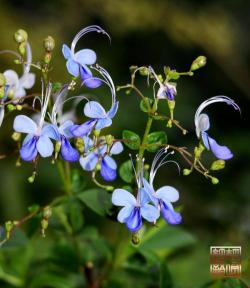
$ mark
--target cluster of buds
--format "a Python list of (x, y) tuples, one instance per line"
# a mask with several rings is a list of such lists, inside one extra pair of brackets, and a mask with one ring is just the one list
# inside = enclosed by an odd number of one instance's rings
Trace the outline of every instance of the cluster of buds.
[(45, 237), (46, 236), (45, 231), (47, 230), (49, 223), (49, 219), (52, 215), (52, 212), (51, 207), (47, 206), (43, 209), (42, 215), (41, 226), (41, 232), (43, 237)]

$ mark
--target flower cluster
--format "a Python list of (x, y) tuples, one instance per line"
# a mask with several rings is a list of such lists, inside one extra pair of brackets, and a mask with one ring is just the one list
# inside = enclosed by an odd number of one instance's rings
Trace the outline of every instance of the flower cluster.
[[(45, 58), (37, 64), (32, 62), (32, 54), (27, 33), (21, 29), (16, 32), (15, 39), (18, 44), (18, 54), (14, 51), (2, 51), (16, 56), (16, 64), (21, 64), (23, 68), (23, 73), (20, 79), (14, 70), (9, 69), (0, 75), (0, 127), (4, 119), (6, 106), (9, 111), (27, 108), (37, 111), (35, 115), (28, 116), (24, 113), (15, 117), (13, 125), (14, 133), (13, 139), (18, 141), (20, 157), (23, 161), (36, 163), (41, 158), (52, 157), (52, 161), (78, 162), (83, 170), (91, 172), (92, 179), (96, 185), (108, 191), (112, 191), (112, 201), (113, 205), (122, 207), (117, 216), (118, 221), (125, 224), (130, 231), (134, 233), (142, 228), (142, 218), (154, 225), (161, 214), (168, 224), (176, 225), (182, 223), (182, 215), (174, 209), (173, 204), (179, 200), (179, 191), (170, 185), (154, 189), (154, 179), (159, 168), (170, 162), (178, 164), (168, 158), (173, 152), (167, 152), (170, 148), (180, 153), (190, 166), (190, 169), (183, 169), (183, 175), (189, 175), (194, 169), (211, 180), (214, 185), (220, 181), (209, 173), (213, 170), (223, 169), (226, 161), (234, 156), (228, 147), (219, 145), (207, 132), (211, 126), (208, 115), (201, 112), (209, 105), (215, 103), (225, 103), (233, 106), (236, 110), (240, 110), (239, 106), (231, 99), (225, 96), (215, 96), (203, 102), (198, 108), (195, 114), (194, 120), (196, 132), (199, 142), (193, 154), (189, 152), (183, 147), (177, 147), (168, 143), (165, 131), (156, 131), (151, 133), (152, 121), (167, 121), (166, 127), (171, 128), (175, 124), (185, 135), (186, 131), (174, 117), (175, 101), (177, 94), (177, 85), (176, 80), (185, 75), (192, 76), (196, 70), (206, 65), (206, 58), (202, 56), (198, 57), (192, 64), (188, 72), (178, 72), (165, 67), (164, 72), (165, 76), (156, 73), (152, 66), (142, 67), (131, 67), (131, 83), (118, 89), (127, 89), (127, 95), (133, 90), (141, 97), (140, 109), (149, 116), (142, 139), (135, 132), (128, 130), (123, 131), (122, 139), (117, 139), (112, 135), (104, 135), (104, 129), (111, 126), (118, 110), (119, 104), (117, 100), (116, 89), (111, 76), (106, 69), (97, 64), (97, 55), (93, 49), (83, 49), (76, 52), (75, 48), (79, 40), (89, 32), (97, 32), (109, 36), (101, 27), (94, 25), (85, 28), (76, 34), (70, 46), (63, 44), (62, 53), (66, 61), (66, 68), (71, 78), (67, 84), (61, 84), (55, 89), (55, 85), (49, 76), (51, 65), (52, 53), (55, 43), (50, 35), (44, 40)], [(124, 151), (124, 145), (133, 150), (137, 150), (136, 157), (136, 165), (131, 160), (131, 165), (122, 163), (128, 168), (119, 170), (120, 176), (129, 185), (128, 189), (115, 188), (98, 182), (95, 176), (99, 173), (104, 181), (114, 181), (117, 177), (118, 166), (113, 157)], [(104, 108), (101, 103), (84, 96), (67, 96), (74, 90), (77, 83), (87, 88), (94, 89), (104, 84), (109, 88), (111, 103), (108, 109)], [(147, 98), (135, 85), (136, 72), (147, 77), (148, 84), (153, 80), (152, 98)], [(42, 76), (42, 92), (37, 95), (26, 95), (26, 90), (32, 88), (35, 83), (35, 74), (30, 72), (31, 67), (38, 69)], [(201, 155), (206, 150), (210, 150), (218, 160), (213, 162), (210, 169), (206, 168), (201, 162)], [(76, 105), (86, 100), (79, 123), (75, 116)], [(170, 115), (162, 114), (158, 108), (159, 102), (167, 101)], [(151, 166), (145, 160), (145, 151), (156, 153)], [(72, 99), (76, 102), (68, 112), (64, 112), (64, 104)], [(33, 104), (23, 103), (29, 97), (33, 97)], [(40, 105), (39, 111), (35, 106), (38, 101)], [(21, 143), (22, 134), (26, 135)]]

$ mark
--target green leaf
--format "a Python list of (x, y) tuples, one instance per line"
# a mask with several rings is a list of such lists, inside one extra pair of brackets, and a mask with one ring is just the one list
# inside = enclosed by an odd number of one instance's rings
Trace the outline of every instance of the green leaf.
[(107, 212), (112, 206), (111, 199), (111, 195), (106, 192), (105, 190), (97, 188), (93, 188), (95, 189), (90, 189), (78, 194), (77, 195), (78, 199), (82, 201), (86, 206), (101, 216), (105, 216)]
[(77, 201), (72, 201), (68, 203), (68, 212), (70, 223), (74, 231), (79, 231), (82, 227), (84, 222), (82, 208), (79, 202)]
[(84, 180), (83, 176), (80, 174), (78, 169), (74, 169), (72, 172), (72, 177), (71, 175), (72, 181), (71, 179), (72, 183), (72, 191), (73, 193), (77, 193), (81, 192), (84, 188), (86, 184), (86, 182)]
[(158, 132), (153, 132), (148, 135), (147, 140), (147, 144), (151, 146), (147, 148), (147, 151), (152, 152), (154, 152), (159, 149), (159, 148), (162, 144), (166, 144), (167, 142), (167, 136), (165, 132), (163, 131), (156, 131)]
[(133, 150), (138, 150), (140, 146), (141, 140), (140, 141), (140, 136), (135, 133), (132, 131), (128, 130), (124, 130), (122, 134), (123, 140), (125, 140), (125, 142), (124, 144), (128, 147)]
[(160, 268), (160, 288), (171, 288), (175, 287), (173, 285), (173, 281), (170, 273), (169, 270), (164, 262), (162, 261)]
[(197, 241), (191, 234), (179, 227), (175, 226), (168, 226), (163, 219), (157, 223), (160, 226), (155, 228), (148, 231), (142, 239), (139, 249), (146, 249), (156, 251), (170, 252), (175, 249), (185, 247), (193, 244)]
[(122, 164), (119, 168), (119, 174), (123, 181), (125, 181), (127, 183), (132, 183), (133, 179), (134, 179), (134, 175), (132, 165), (131, 160), (128, 160), (123, 163)]
[(143, 97), (145, 98), (141, 100), (140, 104), (140, 108), (143, 112), (148, 113), (151, 109), (151, 105), (153, 102), (153, 100), (149, 98), (145, 97)]

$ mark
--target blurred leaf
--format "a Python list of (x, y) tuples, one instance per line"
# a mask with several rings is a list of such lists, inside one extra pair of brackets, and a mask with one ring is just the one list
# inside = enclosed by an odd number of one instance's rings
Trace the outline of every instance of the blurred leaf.
[(152, 146), (147, 148), (147, 151), (152, 152), (154, 152), (159, 149), (160, 145), (168, 143), (167, 142), (167, 136), (165, 132), (163, 131), (156, 131), (158, 132), (153, 132), (148, 135), (147, 140), (147, 144)]
[(77, 201), (70, 201), (68, 204), (68, 211), (70, 223), (74, 231), (78, 231), (82, 228), (84, 221), (83, 217), (83, 213), (82, 208), (79, 202)]
[(133, 132), (128, 130), (124, 130), (122, 134), (123, 141), (124, 140), (125, 140), (124, 144), (128, 147), (133, 150), (138, 150), (140, 146), (141, 140), (140, 141), (140, 136)]
[(151, 108), (151, 104), (153, 103), (153, 100), (149, 98), (145, 97), (144, 96), (144, 100), (143, 98), (140, 102), (140, 108), (143, 112), (147, 113), (149, 112)]
[(107, 212), (112, 206), (111, 199), (111, 195), (106, 192), (105, 190), (97, 188), (93, 188), (95, 189), (90, 189), (78, 194), (77, 197), (89, 208), (101, 216), (104, 216)]
[(139, 248), (141, 252), (141, 249), (146, 249), (150, 250), (159, 251), (169, 252), (178, 248), (182, 248), (183, 247), (194, 244), (197, 240), (191, 234), (184, 230), (180, 227), (176, 226), (171, 226), (167, 225), (162, 219), (162, 222), (159, 222), (159, 227), (155, 227), (150, 230), (149, 231), (142, 239), (141, 244)]
[(175, 287), (173, 285), (173, 281), (170, 273), (165, 263), (163, 262), (161, 262), (160, 269), (160, 288), (171, 288)]
[(73, 284), (69, 277), (64, 277), (67, 275), (60, 275), (62, 276), (56, 275), (54, 274), (56, 273), (45, 272), (47, 273), (40, 273), (36, 274), (33, 280), (29, 286), (31, 288), (45, 288), (43, 287), (50, 288), (74, 288), (76, 287), (74, 283)]
[(34, 204), (28, 207), (28, 211), (31, 213), (35, 213), (39, 211), (40, 207), (40, 205), (36, 204)]
[(1, 249), (15, 248), (25, 246), (28, 244), (28, 239), (24, 232), (22, 230), (18, 229), (15, 229), (13, 233), (8, 241), (2, 246), (1, 245)]
[(86, 182), (85, 182), (83, 177), (79, 172), (79, 170), (75, 169), (72, 171), (71, 178), (72, 176), (71, 182), (72, 180), (72, 192), (74, 193), (78, 193), (83, 190), (86, 184)]
[(53, 213), (58, 219), (63, 226), (67, 232), (67, 233), (72, 234), (73, 232), (72, 228), (68, 220), (68, 219), (65, 209), (65, 205), (61, 205), (61, 206), (54, 207), (53, 209)]
[(126, 183), (131, 183), (133, 181), (134, 177), (134, 176), (131, 160), (128, 160), (121, 164), (121, 166), (119, 168), (119, 174), (123, 181), (128, 182)]

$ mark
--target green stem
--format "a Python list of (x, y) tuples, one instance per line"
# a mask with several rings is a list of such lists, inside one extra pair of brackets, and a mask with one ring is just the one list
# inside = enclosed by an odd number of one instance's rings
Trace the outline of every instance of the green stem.
[[(142, 168), (143, 163), (142, 162), (145, 150), (146, 150), (147, 146), (147, 138), (150, 132), (151, 127), (153, 122), (153, 118), (150, 116), (148, 116), (148, 118), (146, 126), (143, 137), (142, 142), (140, 146), (138, 156), (139, 156), (138, 159), (136, 167), (137, 172), (138, 174), (139, 169)], [(157, 109), (157, 105), (158, 103), (157, 98), (154, 102), (153, 106), (150, 112), (151, 116), (152, 114), (153, 116)]]
[(57, 163), (58, 169), (61, 179), (63, 182), (63, 186), (67, 195), (71, 195), (71, 180), (70, 167), (68, 162), (65, 163), (65, 167), (61, 161), (58, 161)]

